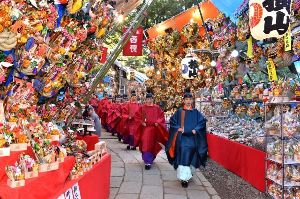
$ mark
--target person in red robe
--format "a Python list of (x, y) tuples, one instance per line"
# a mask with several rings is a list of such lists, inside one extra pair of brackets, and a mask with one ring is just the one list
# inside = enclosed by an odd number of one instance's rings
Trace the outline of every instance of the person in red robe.
[[(119, 136), (117, 131), (117, 127), (121, 119), (121, 101), (122, 99), (120, 95), (118, 95), (117, 97), (116, 95), (115, 101), (112, 105), (110, 109), (108, 111), (108, 116), (107, 123), (109, 127), (110, 131), (114, 137), (115, 134), (117, 134), (119, 138)], [(120, 138), (119, 139), (120, 141)]]
[(123, 138), (125, 122), (123, 118), (124, 113), (125, 115), (124, 108), (128, 102), (128, 97), (125, 93), (122, 97), (122, 100), (119, 107), (118, 106), (120, 114), (120, 119), (117, 125), (116, 126), (116, 130), (118, 137), (119, 141), (121, 142)]
[(89, 99), (89, 103), (94, 109), (95, 110), (99, 109), (98, 108), (98, 101), (99, 101), (97, 96), (95, 95), (97, 94), (93, 94), (90, 100)]
[(131, 92), (130, 102), (127, 103), (123, 105), (122, 114), (122, 124), (119, 125), (122, 127), (122, 132), (121, 132), (123, 140), (125, 144), (128, 144), (127, 149), (128, 150), (136, 150), (136, 148), (134, 145), (134, 132), (135, 132), (134, 128), (134, 124), (135, 114), (138, 110), (140, 106), (137, 100), (136, 92), (134, 91)]
[(98, 101), (98, 103), (97, 107), (96, 112), (101, 119), (101, 125), (104, 126), (104, 120), (105, 119), (101, 118), (103, 113), (103, 109), (104, 105), (108, 102), (108, 98), (106, 93), (103, 93), (103, 97), (102, 99)]
[(160, 144), (165, 145), (168, 139), (168, 134), (165, 120), (164, 113), (161, 108), (153, 103), (153, 93), (148, 92), (146, 96), (146, 103), (139, 108), (134, 117), (135, 126), (136, 130), (134, 133), (134, 143), (136, 147), (138, 146), (142, 154), (142, 158), (145, 164), (145, 170), (149, 170), (155, 158), (162, 148)]
[(105, 95), (104, 99), (101, 100), (98, 105), (98, 109), (97, 112), (101, 119), (101, 123), (103, 128), (106, 129), (107, 132), (109, 132), (109, 129), (107, 123), (108, 110), (111, 108), (112, 104), (112, 98), (113, 100), (112, 96), (108, 96), (108, 99)]

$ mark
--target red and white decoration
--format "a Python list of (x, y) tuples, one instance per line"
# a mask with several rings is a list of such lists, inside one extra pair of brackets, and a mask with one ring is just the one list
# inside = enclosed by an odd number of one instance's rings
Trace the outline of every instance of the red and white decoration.
[[(143, 52), (142, 53), (143, 47), (143, 28), (141, 27), (139, 28), (138, 28), (135, 34), (129, 39), (128, 43), (124, 46), (123, 51), (123, 56), (142, 56)], [(126, 27), (124, 30), (124, 34), (127, 30), (127, 29)]]

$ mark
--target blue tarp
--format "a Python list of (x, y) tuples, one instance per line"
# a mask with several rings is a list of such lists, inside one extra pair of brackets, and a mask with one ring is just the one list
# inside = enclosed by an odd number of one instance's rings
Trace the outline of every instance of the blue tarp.
[(243, 0), (211, 0), (214, 5), (222, 12), (226, 14), (225, 15), (230, 17), (233, 22), (236, 22), (237, 20), (234, 16), (234, 14), (237, 9), (245, 1)]

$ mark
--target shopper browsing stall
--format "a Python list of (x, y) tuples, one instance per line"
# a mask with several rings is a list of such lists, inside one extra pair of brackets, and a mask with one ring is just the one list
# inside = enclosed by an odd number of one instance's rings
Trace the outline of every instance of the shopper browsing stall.
[(100, 137), (101, 137), (101, 124), (99, 116), (95, 113), (94, 108), (90, 105), (88, 105), (87, 108), (87, 112), (90, 117), (94, 123), (95, 127), (94, 125), (96, 132), (95, 130), (95, 134)]
[(146, 96), (146, 103), (139, 108), (135, 115), (135, 123), (136, 131), (134, 132), (134, 136), (135, 146), (138, 146), (142, 154), (142, 157), (145, 164), (145, 170), (149, 170), (154, 160), (161, 149), (160, 143), (162, 144), (166, 144), (168, 138), (168, 134), (166, 128), (166, 124), (165, 120), (164, 113), (161, 108), (153, 103), (153, 94), (149, 91)]
[(174, 115), (170, 119), (170, 136), (167, 145), (166, 150), (170, 164), (172, 164), (177, 171), (177, 177), (181, 182), (183, 188), (188, 187), (188, 182), (193, 176), (192, 172), (201, 165), (205, 166), (206, 161), (207, 157), (207, 149), (208, 149), (206, 137), (206, 120), (200, 112), (192, 107), (193, 101), (193, 96), (188, 89), (184, 95), (184, 107), (177, 110)]

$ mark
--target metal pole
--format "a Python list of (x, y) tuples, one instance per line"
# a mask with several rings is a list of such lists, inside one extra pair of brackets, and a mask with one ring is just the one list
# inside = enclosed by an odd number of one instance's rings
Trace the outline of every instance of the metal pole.
[(86, 95), (83, 101), (85, 103), (87, 103), (95, 89), (96, 89), (98, 85), (109, 70), (111, 66), (117, 58), (121, 52), (123, 48), (127, 42), (135, 32), (144, 19), (146, 14), (145, 12), (150, 6), (153, 1), (154, 0), (149, 0), (145, 2), (145, 3), (138, 14), (136, 16), (133, 21), (132, 25), (130, 26), (117, 45), (117, 46), (112, 53), (111, 53), (106, 62), (96, 75), (94, 81), (93, 81), (90, 89)]
[(208, 32), (204, 19), (203, 15), (201, 10), (200, 3), (197, 3), (197, 0), (195, 0), (195, 5), (196, 3), (200, 14), (201, 20), (204, 27), (206, 36), (210, 44), (210, 50), (212, 50), (212, 44), (211, 39), (208, 33)]

